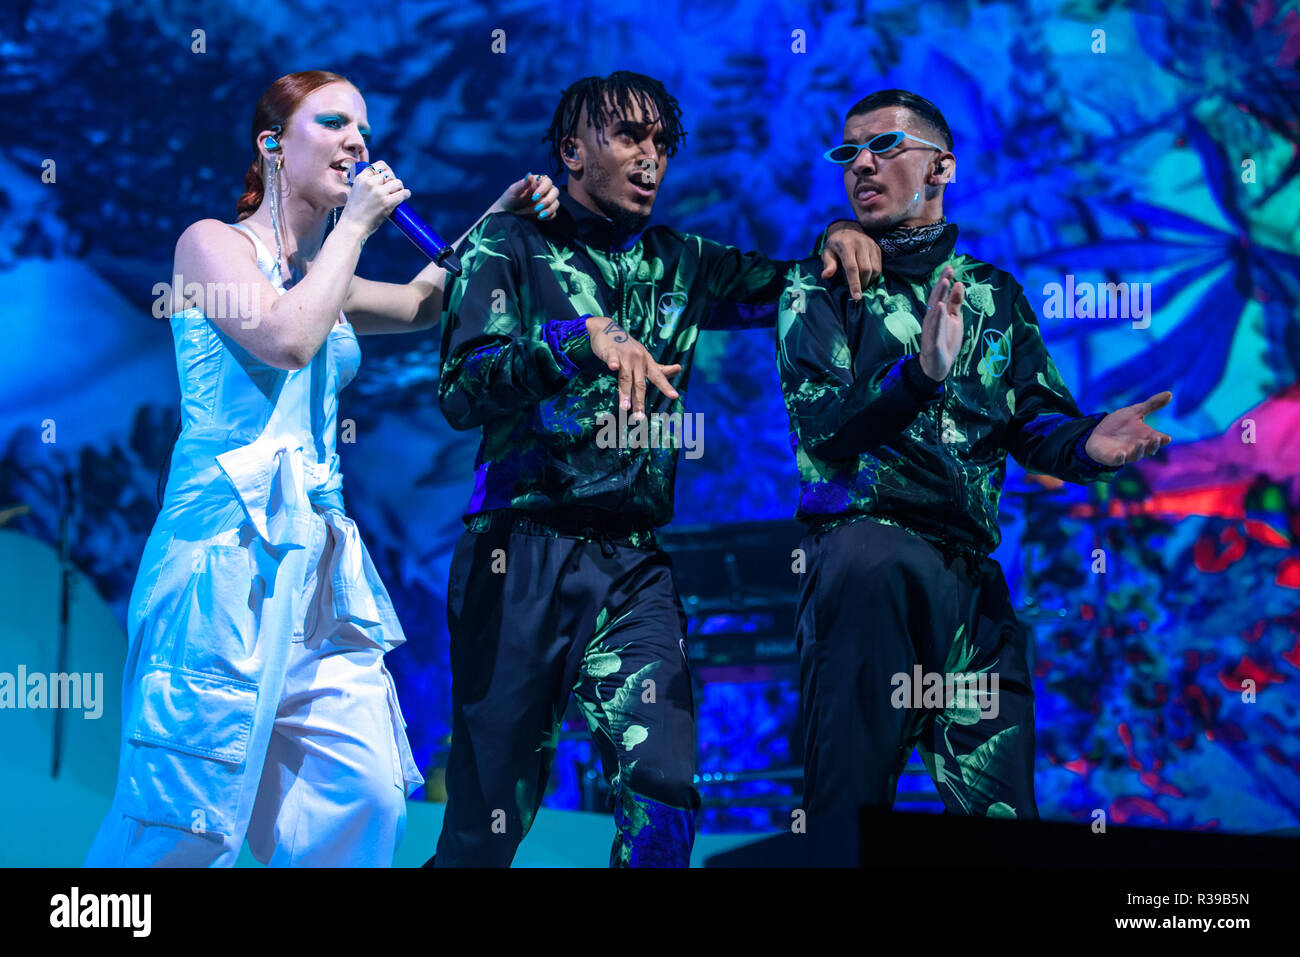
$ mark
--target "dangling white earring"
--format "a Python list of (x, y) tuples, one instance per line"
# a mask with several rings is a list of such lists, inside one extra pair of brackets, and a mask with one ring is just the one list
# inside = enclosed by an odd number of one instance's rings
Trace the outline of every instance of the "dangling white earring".
[(282, 285), (284, 284), (284, 275), (282, 265), (283, 257), (278, 212), (278, 197), (279, 191), (278, 176), (283, 164), (283, 157), (279, 157), (275, 166), (269, 176), (268, 191), (273, 232), (275, 236), (277, 252), (276, 271)]

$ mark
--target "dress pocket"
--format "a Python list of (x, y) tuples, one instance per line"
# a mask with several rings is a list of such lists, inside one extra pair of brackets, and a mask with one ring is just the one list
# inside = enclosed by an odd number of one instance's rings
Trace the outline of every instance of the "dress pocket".
[[(253, 558), (245, 546), (216, 543), (229, 536), (222, 536), (213, 541), (194, 543), (186, 549), (178, 541), (170, 554), (165, 584), (157, 586), (144, 628), (155, 635), (146, 652), (148, 666), (164, 667), (256, 683), (266, 667), (264, 650), (258, 647), (259, 624), (266, 588), (263, 578), (252, 571)], [(162, 598), (164, 587), (170, 595)]]
[(241, 787), (245, 774), (258, 693), (256, 684), (227, 677), (156, 665), (143, 671), (124, 728), (127, 745), (118, 801), (122, 813), (145, 822), (164, 824), (193, 831), (235, 837)]

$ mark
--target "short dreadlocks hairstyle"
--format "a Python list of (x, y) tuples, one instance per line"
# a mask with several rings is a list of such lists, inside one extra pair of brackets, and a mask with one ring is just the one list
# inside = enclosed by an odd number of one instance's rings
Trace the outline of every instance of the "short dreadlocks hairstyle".
[(578, 136), (577, 126), (585, 105), (588, 113), (589, 124), (602, 132), (607, 123), (632, 113), (634, 102), (640, 105), (643, 112), (656, 114), (662, 123), (668, 157), (673, 155), (687, 134), (681, 122), (681, 109), (676, 99), (667, 92), (661, 81), (645, 75), (629, 71), (616, 71), (604, 78), (593, 76), (580, 79), (564, 90), (550, 126), (541, 141), (549, 144), (555, 178), (563, 171), (561, 144), (564, 139)]

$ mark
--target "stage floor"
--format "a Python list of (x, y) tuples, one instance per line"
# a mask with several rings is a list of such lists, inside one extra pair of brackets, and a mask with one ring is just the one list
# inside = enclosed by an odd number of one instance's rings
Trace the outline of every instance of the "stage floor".
[[(79, 867), (109, 804), (109, 795), (79, 785), (75, 780), (56, 780), (17, 769), (6, 773), (6, 785), (0, 803), (0, 867)], [(610, 815), (542, 808), (515, 858), (515, 867), (607, 867), (614, 823)], [(418, 867), (433, 853), (442, 825), (445, 804), (409, 801), (406, 834), (395, 856), (395, 867)], [(763, 834), (704, 835), (698, 835), (692, 855), (692, 866), (701, 866), (707, 857), (769, 835)], [(236, 866), (260, 867), (245, 844)]]

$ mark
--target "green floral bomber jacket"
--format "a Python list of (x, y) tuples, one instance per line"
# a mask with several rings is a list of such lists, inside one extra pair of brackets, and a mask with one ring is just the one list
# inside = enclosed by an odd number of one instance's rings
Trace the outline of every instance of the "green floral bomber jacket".
[[(1028, 470), (1077, 483), (1112, 480), (1117, 470), (1093, 461), (1085, 452), (1086, 439), (1105, 413), (1083, 416), (1044, 346), (1037, 319), (1022, 288), (1010, 274), (968, 255), (954, 254), (958, 227), (950, 223), (930, 249), (885, 259), (884, 274), (855, 302), (843, 283), (832, 286), (820, 279), (820, 261), (806, 260), (789, 268), (778, 311), (777, 357), (802, 489), (796, 517), (813, 527), (866, 517), (903, 526), (942, 546), (956, 546), (987, 554), (999, 545), (998, 508), (1009, 453)], [(947, 264), (965, 288), (963, 344), (946, 381), (937, 385), (922, 372), (917, 358), (928, 294)]]
[[(626, 431), (626, 441), (608, 442), (608, 435), (620, 435), (617, 376), (592, 354), (584, 316), (614, 318), (663, 365), (683, 365), (673, 383), (680, 394), (686, 389), (698, 333), (704, 328), (773, 328), (786, 273), (795, 261), (779, 261), (656, 224), (636, 235), (619, 235), (612, 224), (562, 193), (556, 219), (538, 222), (500, 213), (487, 216), (460, 245), (463, 274), (450, 284), (444, 301), (440, 406), (449, 423), (458, 430), (482, 428), (472, 494), (463, 519), (470, 527), (501, 509), (607, 515), (644, 527), (666, 525), (672, 518), (675, 469), (682, 436), (683, 403), (647, 385), (646, 412), (663, 427)], [(756, 308), (713, 313), (719, 303), (749, 304)]]

